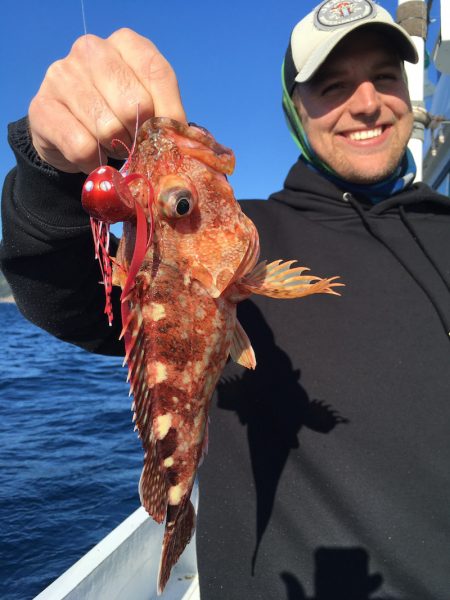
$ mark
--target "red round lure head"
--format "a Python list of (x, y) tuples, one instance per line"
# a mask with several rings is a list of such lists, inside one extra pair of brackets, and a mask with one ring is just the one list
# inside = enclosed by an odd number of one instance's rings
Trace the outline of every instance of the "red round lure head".
[(112, 167), (108, 166), (101, 166), (95, 170), (87, 177), (82, 190), (82, 204), (84, 209), (88, 212), (90, 216), (105, 223), (111, 224), (123, 221), (130, 221), (135, 219), (135, 201), (126, 181), (119, 171)]

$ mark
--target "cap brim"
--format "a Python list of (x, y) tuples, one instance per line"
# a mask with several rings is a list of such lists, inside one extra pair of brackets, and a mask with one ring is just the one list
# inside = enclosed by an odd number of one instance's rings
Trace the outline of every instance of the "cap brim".
[(392, 39), (393, 44), (398, 48), (400, 58), (414, 64), (418, 63), (419, 57), (413, 41), (403, 28), (396, 24), (377, 21), (369, 21), (371, 22), (357, 23), (352, 27), (348, 27), (336, 32), (330, 37), (328, 41), (320, 45), (318, 49), (312, 52), (304, 66), (294, 79), (299, 83), (305, 82), (312, 78), (313, 76), (334, 49), (343, 39), (356, 30), (364, 28), (370, 28), (374, 30), (378, 30)]

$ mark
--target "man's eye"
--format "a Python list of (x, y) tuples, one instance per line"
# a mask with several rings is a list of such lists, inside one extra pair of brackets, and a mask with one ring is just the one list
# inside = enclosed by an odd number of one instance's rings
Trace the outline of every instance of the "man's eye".
[(376, 80), (381, 81), (385, 80), (389, 80), (393, 81), (397, 80), (397, 75), (392, 73), (381, 73), (376, 76)]
[(328, 85), (324, 87), (322, 91), (322, 95), (325, 95), (333, 92), (343, 88), (344, 84), (341, 82), (335, 82), (333, 83)]

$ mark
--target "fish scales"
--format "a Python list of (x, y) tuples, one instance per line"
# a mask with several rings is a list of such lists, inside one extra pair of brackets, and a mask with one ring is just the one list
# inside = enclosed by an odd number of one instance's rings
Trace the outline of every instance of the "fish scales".
[[(92, 217), (96, 247), (102, 248), (103, 274), (107, 295), (111, 282), (122, 287), (122, 320), (135, 425), (144, 450), (144, 464), (139, 486), (141, 503), (157, 522), (166, 522), (158, 581), (158, 594), (164, 589), (172, 569), (191, 537), (195, 526), (195, 512), (190, 500), (197, 469), (207, 449), (207, 425), (210, 399), (228, 357), (248, 368), (255, 368), (256, 360), (250, 341), (236, 317), (236, 304), (254, 293), (279, 298), (295, 298), (315, 293), (338, 294), (336, 278), (321, 278), (306, 274), (307, 268), (293, 266), (294, 261), (259, 262), (259, 239), (255, 226), (241, 210), (226, 177), (234, 168), (233, 152), (218, 143), (205, 129), (164, 118), (152, 118), (141, 126), (135, 146), (120, 177), (111, 167), (100, 167), (89, 176), (83, 188), (83, 205)], [(105, 255), (107, 248), (105, 233), (107, 225), (118, 220), (124, 221), (123, 232), (111, 277)]]
[[(147, 453), (151, 447), (148, 442), (149, 429), (153, 434), (156, 447), (153, 452), (160, 456), (169, 488), (160, 491), (164, 496), (167, 492), (170, 505), (175, 506), (187, 492), (191, 491), (198, 462), (201, 456), (205, 432), (207, 407), (211, 393), (223, 368), (230, 347), (235, 315), (235, 305), (222, 299), (212, 299), (197, 281), (180, 277), (177, 269), (167, 265), (160, 265), (153, 277), (144, 264), (137, 281), (139, 291), (138, 304), (142, 307), (144, 339), (149, 340), (145, 355), (146, 384), (150, 390), (151, 398), (150, 416), (146, 429), (142, 423), (142, 416), (137, 416), (136, 423), (139, 430), (147, 432), (141, 438)], [(143, 505), (155, 517), (146, 498), (152, 494), (152, 480), (145, 478), (145, 484), (141, 485), (141, 494)]]

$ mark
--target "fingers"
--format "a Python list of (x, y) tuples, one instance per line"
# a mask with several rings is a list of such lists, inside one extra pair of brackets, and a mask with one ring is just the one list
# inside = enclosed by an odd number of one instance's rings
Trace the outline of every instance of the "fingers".
[(135, 91), (139, 85), (135, 77), (117, 51), (107, 41), (95, 36), (88, 35), (78, 39), (74, 44), (68, 57), (53, 64), (48, 70), (45, 82), (51, 95), (67, 107), (68, 111), (84, 126), (106, 151), (109, 156), (115, 156), (111, 142), (116, 136), (129, 146), (132, 142), (136, 120), (136, 97), (143, 97)]
[[(42, 160), (62, 171), (71, 173), (82, 172), (88, 174), (101, 164), (107, 163), (107, 157), (105, 152), (98, 143), (96, 138), (73, 115), (66, 106), (53, 99), (36, 96), (30, 105), (29, 111), (30, 131), (34, 147)], [(30, 127), (33, 122), (35, 127)]]
[(185, 122), (186, 120), (174, 71), (152, 42), (128, 29), (121, 29), (105, 40), (91, 35), (84, 36), (76, 41), (67, 57), (52, 64), (48, 70), (38, 93), (31, 103), (29, 113), (30, 130), (34, 146), (42, 159), (63, 171), (72, 172), (79, 170), (88, 173), (98, 165), (100, 159), (105, 163), (105, 156), (126, 157), (126, 151), (119, 145), (112, 145), (113, 139), (119, 139), (130, 148), (133, 142), (138, 118), (139, 124), (153, 116), (165, 116)]
[(141, 121), (152, 116), (161, 117), (168, 117), (186, 123), (186, 116), (183, 108), (177, 81), (175, 73), (169, 63), (151, 41), (128, 29), (121, 29), (111, 35), (108, 39), (127, 63), (146, 92), (146, 97), (149, 101), (148, 105), (144, 100), (140, 105), (145, 117)]

